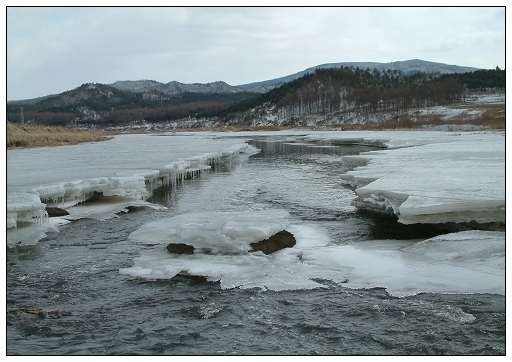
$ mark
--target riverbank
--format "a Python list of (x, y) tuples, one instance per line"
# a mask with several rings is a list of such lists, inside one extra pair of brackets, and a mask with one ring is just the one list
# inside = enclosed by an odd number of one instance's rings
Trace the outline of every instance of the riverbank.
[(6, 141), (7, 145), (7, 149), (41, 147), (67, 145), (73, 145), (88, 142), (99, 142), (111, 139), (114, 136), (120, 134), (135, 133), (140, 134), (164, 132), (198, 132), (202, 131), (223, 132), (254, 131), (276, 131), (288, 129), (291, 127), (263, 127), (233, 126), (222, 128), (214, 128), (208, 129), (204, 128), (198, 129), (158, 129), (154, 128), (103, 130), (88, 131), (77, 128), (59, 127), (24, 125), (20, 125), (7, 122), (6, 133), (7, 137)]
[(97, 142), (110, 139), (112, 137), (99, 132), (87, 131), (75, 128), (55, 127), (24, 125), (19, 125), (7, 122), (7, 149), (19, 148), (20, 147), (27, 148), (49, 146), (56, 146), (70, 144), (75, 144), (87, 142)]
[(77, 128), (22, 125), (7, 122), (7, 149), (66, 145), (107, 140), (118, 134), (136, 134), (170, 132), (198, 132), (205, 131), (216, 132), (277, 131), (290, 129), (359, 131), (415, 129), (435, 130), (453, 132), (487, 130), (502, 130), (506, 129), (505, 105), (504, 98), (493, 98), (489, 96), (482, 97), (469, 100), (464, 104), (415, 110), (393, 117), (388, 114), (367, 118), (361, 115), (351, 122), (339, 124), (330, 124), (319, 120), (307, 122), (310, 126), (268, 124), (267, 120), (259, 125), (228, 125), (221, 127), (208, 127), (204, 125), (199, 127), (187, 128), (186, 124), (147, 123), (143, 122), (135, 125), (110, 127), (98, 130), (85, 130)]

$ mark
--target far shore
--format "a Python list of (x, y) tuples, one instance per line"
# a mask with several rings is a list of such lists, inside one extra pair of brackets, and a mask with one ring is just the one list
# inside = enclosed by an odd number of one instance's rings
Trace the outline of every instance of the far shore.
[[(132, 129), (88, 130), (70, 127), (59, 127), (23, 125), (7, 122), (7, 149), (43, 147), (66, 145), (72, 145), (87, 142), (98, 142), (108, 140), (118, 134), (139, 134), (179, 132), (251, 132), (278, 131), (291, 129), (310, 130), (324, 130), (324, 128), (313, 127), (271, 126), (231, 126), (212, 128), (197, 128), (183, 129), (161, 128), (156, 125), (145, 128)], [(458, 120), (442, 121), (438, 117), (429, 117), (419, 122), (403, 122), (399, 124), (394, 120), (377, 123), (357, 124), (341, 124), (337, 126), (330, 125), (327, 129), (348, 131), (353, 130), (389, 130), (429, 128), (433, 129), (462, 130), (466, 127), (500, 130), (505, 130), (505, 118), (503, 113), (498, 116), (499, 111), (503, 112), (504, 104), (497, 107), (487, 106), (488, 110), (493, 110), (492, 115), (478, 119), (472, 120), (462, 119)]]
[(272, 126), (268, 127), (248, 126), (231, 126), (220, 128), (202, 128), (180, 129), (136, 129), (114, 130), (86, 130), (70, 127), (62, 127), (23, 125), (7, 122), (7, 149), (47, 147), (66, 145), (72, 145), (89, 142), (99, 142), (111, 139), (113, 136), (123, 134), (147, 134), (177, 132), (229, 132), (252, 131), (277, 131), (291, 129), (305, 129), (300, 127), (284, 127)]

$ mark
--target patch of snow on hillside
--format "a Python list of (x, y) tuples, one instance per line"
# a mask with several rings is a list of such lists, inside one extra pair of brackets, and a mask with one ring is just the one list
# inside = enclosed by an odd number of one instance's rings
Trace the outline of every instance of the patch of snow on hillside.
[(496, 94), (489, 94), (477, 95), (470, 97), (469, 96), (466, 100), (467, 103), (486, 104), (496, 104), (505, 103), (505, 99), (506, 97), (505, 93), (498, 93)]

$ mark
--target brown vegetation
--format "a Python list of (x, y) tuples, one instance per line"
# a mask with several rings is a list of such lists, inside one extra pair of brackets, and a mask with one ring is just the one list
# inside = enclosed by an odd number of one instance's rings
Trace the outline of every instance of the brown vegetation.
[(58, 127), (51, 127), (24, 125), (18, 125), (7, 122), (7, 149), (22, 147), (31, 147), (54, 146), (69, 144), (71, 145), (86, 142), (96, 142), (110, 139), (110, 137), (98, 132), (86, 131), (74, 128)]

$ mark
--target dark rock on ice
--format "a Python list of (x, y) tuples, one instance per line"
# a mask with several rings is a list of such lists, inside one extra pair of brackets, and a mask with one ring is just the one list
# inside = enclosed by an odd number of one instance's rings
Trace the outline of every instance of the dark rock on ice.
[(287, 247), (293, 247), (296, 243), (294, 236), (289, 231), (283, 230), (266, 239), (260, 241), (255, 243), (251, 243), (252, 251), (261, 251), (267, 255)]
[(46, 210), (48, 214), (49, 217), (57, 217), (62, 216), (69, 215), (69, 212), (68, 212), (64, 209), (56, 207), (47, 207)]
[[(296, 243), (295, 237), (290, 232), (283, 230), (266, 239), (250, 244), (251, 248), (250, 252), (261, 251), (267, 255), (287, 247), (293, 247)], [(207, 254), (212, 254), (211, 250), (207, 248), (203, 248), (195, 249), (194, 246), (183, 243), (169, 243), (166, 248), (168, 252), (175, 254), (193, 254), (196, 252)]]
[(171, 243), (167, 245), (167, 249), (170, 253), (181, 254), (193, 254), (195, 248), (191, 245), (186, 244), (182, 243)]

